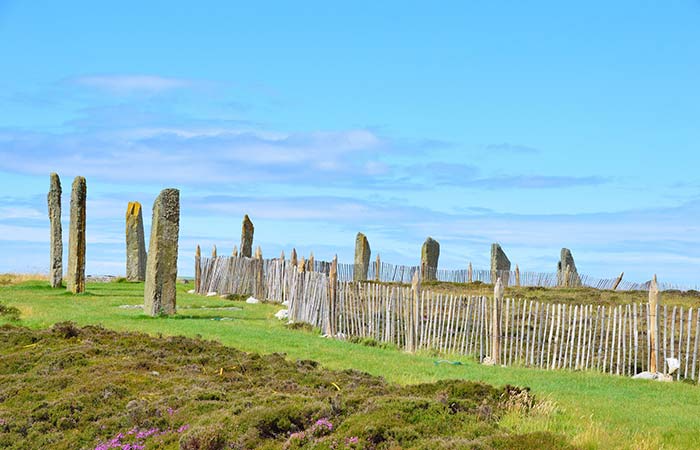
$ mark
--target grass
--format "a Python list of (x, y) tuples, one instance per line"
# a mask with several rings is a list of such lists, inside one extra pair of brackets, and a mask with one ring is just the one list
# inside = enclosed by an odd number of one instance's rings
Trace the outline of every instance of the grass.
[(0, 286), (16, 285), (17, 284), (29, 281), (48, 280), (48, 275), (44, 274), (25, 274), (9, 273), (0, 274)]
[[(695, 446), (696, 430), (700, 428), (700, 387), (683, 382), (670, 384), (633, 380), (590, 372), (548, 371), (515, 367), (507, 368), (483, 366), (468, 358), (447, 355), (450, 359), (462, 361), (463, 365), (435, 364), (436, 356), (426, 354), (411, 355), (389, 348), (324, 339), (314, 332), (290, 329), (272, 317), (280, 306), (265, 304), (253, 305), (211, 297), (207, 298), (186, 294), (189, 285), (179, 285), (178, 302), (179, 314), (174, 317), (149, 318), (136, 309), (119, 306), (142, 304), (143, 285), (127, 283), (89, 284), (87, 293), (76, 296), (48, 287), (45, 282), (28, 282), (17, 285), (0, 287), (0, 303), (19, 309), (20, 324), (36, 329), (46, 329), (56, 323), (71, 320), (81, 325), (96, 324), (119, 331), (140, 331), (152, 335), (200, 337), (245, 351), (267, 354), (284, 351), (288, 359), (309, 359), (319, 361), (324, 368), (333, 370), (356, 369), (405, 385), (449, 379), (480, 381), (497, 386), (514, 385), (530, 387), (540, 401), (541, 414), (506, 413), (500, 420), (499, 426), (514, 433), (549, 432), (567, 436), (573, 444), (585, 448), (690, 448)], [(233, 305), (241, 309), (224, 309)], [(0, 315), (0, 322), (9, 322)]]

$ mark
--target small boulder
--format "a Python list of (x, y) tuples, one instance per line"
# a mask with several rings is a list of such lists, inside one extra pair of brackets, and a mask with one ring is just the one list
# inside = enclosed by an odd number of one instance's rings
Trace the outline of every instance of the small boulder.
[(247, 304), (257, 304), (261, 302), (257, 299), (251, 296), (246, 301)]
[(282, 309), (275, 314), (275, 317), (280, 320), (284, 320), (288, 319), (289, 315), (289, 311), (286, 309)]

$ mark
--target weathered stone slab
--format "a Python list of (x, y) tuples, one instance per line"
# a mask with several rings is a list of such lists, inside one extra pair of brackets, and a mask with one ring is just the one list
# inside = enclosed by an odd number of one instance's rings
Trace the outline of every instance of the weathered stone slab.
[(72, 186), (70, 213), (69, 242), (67, 280), (66, 281), (67, 290), (73, 293), (81, 293), (85, 291), (85, 273), (86, 251), (86, 198), (87, 194), (86, 181), (84, 177), (79, 176), (74, 179)]
[(243, 219), (240, 249), (240, 256), (245, 257), (252, 258), (252, 248), (254, 233), (254, 226), (248, 215), (246, 214)]
[(62, 190), (59, 176), (55, 173), (50, 173), (50, 189), (47, 197), (49, 218), (50, 222), (50, 267), (49, 274), (51, 287), (55, 288), (61, 286), (63, 274), (62, 256), (63, 251), (61, 215), (61, 200)]
[(426, 281), (437, 280), (436, 273), (438, 267), (438, 263), (440, 251), (440, 247), (439, 242), (428, 236), (423, 245), (421, 251), (421, 272), (424, 280)]
[(145, 281), (147, 257), (145, 245), (145, 238), (142, 213), (142, 205), (138, 202), (129, 202), (126, 213), (126, 277), (128, 281)]
[(557, 284), (561, 287), (577, 287), (581, 285), (581, 280), (576, 268), (575, 262), (571, 252), (568, 248), (562, 248), (560, 254), (560, 260), (557, 266)]
[(369, 268), (369, 263), (371, 252), (370, 246), (367, 238), (363, 233), (359, 232), (357, 233), (355, 246), (354, 267), (354, 281), (366, 281)]
[(508, 286), (511, 265), (510, 261), (499, 244), (495, 243), (491, 245), (491, 281), (494, 285), (499, 277), (500, 277), (504, 286)]
[(176, 291), (180, 209), (179, 198), (179, 191), (175, 189), (165, 189), (159, 194), (154, 203), (147, 266), (144, 300), (144, 313), (154, 316), (162, 314), (176, 314)]

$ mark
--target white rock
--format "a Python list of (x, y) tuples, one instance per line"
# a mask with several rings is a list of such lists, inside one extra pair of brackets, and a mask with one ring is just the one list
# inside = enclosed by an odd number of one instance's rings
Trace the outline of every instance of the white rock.
[(282, 305), (285, 306), (289, 306), (289, 301), (286, 300), (282, 302)]
[(654, 373), (647, 371), (645, 371), (640, 373), (633, 376), (632, 379), (639, 379), (654, 380), (662, 382), (672, 382), (673, 380), (672, 376), (658, 372)]
[(339, 332), (338, 334), (337, 332), (336, 338), (343, 340), (344, 340), (348, 337), (343, 333)]
[(257, 299), (251, 296), (246, 301), (246, 303), (251, 304), (257, 304), (261, 302)]
[(195, 294), (195, 290), (193, 289), (189, 290), (186, 292), (189, 294)]
[(485, 356), (482, 361), (482, 364), (491, 366), (494, 365), (495, 365), (495, 361), (489, 356)]
[(657, 374), (648, 371), (644, 371), (633, 376), (632, 378), (635, 379), (642, 379), (653, 380), (657, 378)]
[(679, 360), (675, 358), (666, 358), (666, 360), (668, 367), (668, 374), (671, 375), (677, 371), (679, 369), (680, 365)]
[(206, 294), (206, 297), (212, 297), (217, 296), (217, 292), (211, 291)]
[(275, 314), (275, 317), (279, 319), (279, 320), (283, 320), (288, 319), (289, 315), (289, 311), (286, 309), (282, 309)]

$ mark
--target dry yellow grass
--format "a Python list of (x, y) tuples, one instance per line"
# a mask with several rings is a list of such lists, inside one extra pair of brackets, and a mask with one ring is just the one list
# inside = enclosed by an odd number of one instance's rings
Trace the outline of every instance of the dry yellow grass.
[(39, 280), (40, 281), (48, 281), (48, 274), (38, 274), (40, 273), (28, 274), (6, 273), (4, 274), (0, 274), (0, 286), (4, 286), (13, 285), (29, 281)]

